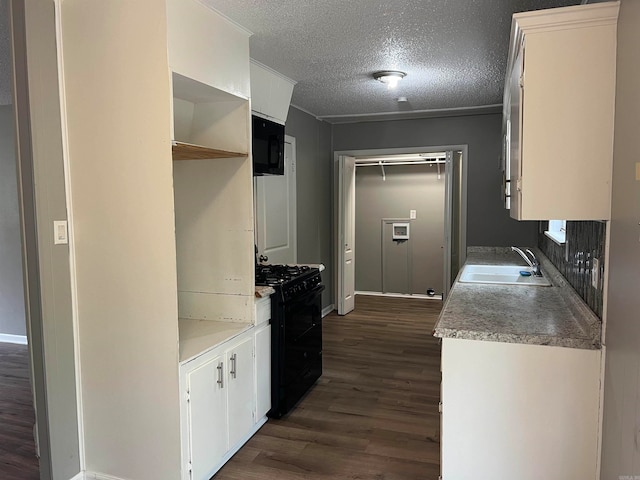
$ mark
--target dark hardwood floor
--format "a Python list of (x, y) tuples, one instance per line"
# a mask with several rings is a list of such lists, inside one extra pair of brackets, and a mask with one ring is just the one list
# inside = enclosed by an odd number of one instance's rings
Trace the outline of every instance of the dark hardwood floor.
[(286, 418), (270, 421), (214, 476), (214, 480), (291, 480), (296, 479), (429, 480), (439, 478), (440, 418), (438, 411), (440, 391), (440, 347), (431, 334), (442, 304), (436, 300), (357, 296), (355, 311), (344, 317), (339, 317), (334, 313), (324, 318), (324, 373), (316, 385)]
[(35, 455), (35, 446), (33, 434), (33, 427), (35, 420), (32, 392), (29, 379), (28, 346), (0, 343), (0, 480), (39, 480), (39, 467), (38, 460)]
[[(429, 480), (439, 478), (439, 444), (440, 346), (431, 333), (442, 302), (431, 300), (357, 296), (355, 311), (341, 318), (334, 313), (324, 318), (324, 373), (316, 385), (286, 418), (270, 421), (215, 475), (214, 480), (291, 480), (295, 479), (370, 480)], [(39, 470), (33, 437), (34, 414), (29, 377), (27, 346), (0, 343), (0, 480), (39, 480)]]

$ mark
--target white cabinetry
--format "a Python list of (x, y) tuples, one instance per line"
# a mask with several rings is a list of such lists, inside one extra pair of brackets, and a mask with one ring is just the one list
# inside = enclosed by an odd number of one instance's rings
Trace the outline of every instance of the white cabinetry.
[(199, 82), (240, 97), (248, 98), (250, 94), (249, 53), (249, 37), (251, 33), (217, 14), (200, 2), (192, 0), (167, 0), (168, 45), (169, 65), (171, 70)]
[(226, 351), (225, 359), (228, 363), (228, 409), (229, 448), (234, 448), (251, 430), (254, 425), (255, 411), (255, 391), (254, 387), (255, 379), (254, 340), (253, 331), (248, 336), (237, 343), (230, 349)]
[(181, 365), (183, 446), (185, 464), (183, 474), (184, 479), (208, 480), (254, 432), (255, 420), (255, 393), (254, 332), (249, 330), (237, 338), (225, 343), (195, 359)]
[(228, 443), (226, 434), (227, 410), (227, 396), (224, 387), (224, 368), (225, 364), (223, 355), (210, 355), (205, 359), (185, 368), (185, 380), (183, 400), (187, 404), (186, 415), (184, 425), (188, 428), (187, 469), (191, 468), (191, 478), (209, 478), (228, 449)]
[(442, 479), (447, 480), (490, 480), (515, 478), (525, 480), (579, 480), (596, 478), (601, 351), (444, 338), (442, 348)]
[(290, 104), (292, 93), (296, 82), (265, 66), (252, 60), (250, 65), (251, 85), (251, 106), (252, 110), (264, 117), (275, 121), (282, 124), (285, 124)]
[(520, 220), (540, 220), (557, 219), (576, 220), (609, 219), (611, 187), (616, 55), (616, 28), (619, 2), (609, 2), (514, 14), (504, 99), (505, 170), (510, 181), (511, 203), (511, 216)]
[(172, 91), (171, 97), (172, 121), (166, 131), (172, 142), (178, 309), (179, 313), (182, 463), (182, 479), (209, 479), (266, 420), (256, 421), (256, 380), (254, 312), (254, 284), (253, 181), (250, 151), (250, 127), (249, 32), (232, 23), (197, 0), (166, 0), (168, 39), (168, 73)]
[(270, 297), (255, 300), (256, 326), (244, 331), (197, 356), (191, 356), (209, 337), (214, 342), (227, 332), (233, 332), (232, 323), (226, 328), (212, 329), (208, 324), (221, 324), (221, 322), (207, 322), (181, 319), (182, 354), (186, 359), (180, 366), (182, 450), (183, 463), (182, 480), (208, 480), (266, 421), (266, 415), (271, 405), (271, 350)]
[(271, 303), (270, 298), (263, 298), (256, 301), (256, 320), (255, 343), (256, 371), (256, 411), (258, 419), (264, 417), (271, 408), (271, 329), (270, 320), (271, 316), (270, 307)]

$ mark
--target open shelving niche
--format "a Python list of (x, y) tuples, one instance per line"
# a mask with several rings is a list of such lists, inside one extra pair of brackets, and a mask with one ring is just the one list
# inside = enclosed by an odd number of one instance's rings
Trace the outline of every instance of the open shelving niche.
[(180, 343), (180, 360), (185, 361), (202, 351), (240, 333), (253, 324), (254, 295), (253, 262), (252, 170), (250, 154), (250, 106), (247, 98), (229, 93), (172, 71), (173, 106), (172, 147), (174, 170), (174, 197), (175, 205)]
[(249, 104), (248, 99), (231, 94), (179, 74), (172, 71), (173, 103), (172, 148), (173, 160), (194, 160), (248, 157), (248, 118)]

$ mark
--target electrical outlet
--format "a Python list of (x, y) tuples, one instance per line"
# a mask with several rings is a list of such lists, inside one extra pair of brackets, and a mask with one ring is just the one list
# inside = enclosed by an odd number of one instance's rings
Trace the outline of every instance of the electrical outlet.
[(598, 258), (593, 258), (592, 263), (591, 279), (591, 283), (592, 287), (597, 288), (598, 288), (599, 283), (600, 271), (600, 263)]
[(417, 217), (417, 211), (415, 210), (410, 210), (410, 219), (416, 219)]

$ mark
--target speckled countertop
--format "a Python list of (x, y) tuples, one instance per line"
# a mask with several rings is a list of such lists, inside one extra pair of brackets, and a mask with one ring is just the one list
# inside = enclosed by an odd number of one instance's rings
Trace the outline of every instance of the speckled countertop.
[(255, 286), (255, 297), (260, 298), (268, 297), (269, 296), (274, 293), (275, 293), (275, 289), (273, 287), (267, 286)]
[[(450, 292), (434, 331), (436, 337), (453, 338), (591, 349), (600, 349), (601, 322), (552, 264), (538, 249), (534, 250), (540, 260), (542, 272), (552, 283), (551, 287), (465, 283), (456, 282)], [(469, 247), (465, 264), (523, 265), (523, 261), (517, 254), (504, 247)]]

